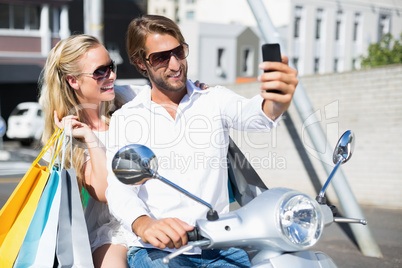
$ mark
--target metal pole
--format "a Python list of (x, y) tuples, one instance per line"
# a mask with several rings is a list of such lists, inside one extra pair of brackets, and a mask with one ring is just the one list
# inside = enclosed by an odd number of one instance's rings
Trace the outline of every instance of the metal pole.
[(98, 38), (103, 44), (104, 40), (104, 36), (103, 31), (104, 27), (103, 20), (103, 0), (92, 0), (91, 3), (92, 3), (90, 15), (91, 20), (90, 25), (90, 31), (92, 35)]
[(103, 11), (104, 9), (103, 4), (103, 0), (84, 0), (84, 33), (87, 34), (94, 36), (99, 39), (103, 44), (104, 40), (104, 35), (103, 31), (104, 27), (103, 18)]
[(91, 34), (90, 29), (90, 0), (84, 0), (83, 4), (84, 10), (83, 9), (84, 23), (84, 33), (87, 34)]
[[(341, 169), (340, 169), (332, 182), (341, 207), (346, 217), (361, 218), (365, 218), (362, 211), (357, 202)], [(247, 0), (258, 24), (261, 33), (266, 43), (279, 43), (281, 48), (282, 53), (287, 55), (286, 48), (282, 43), (278, 32), (272, 22), (264, 5), (261, 0)], [(356, 239), (358, 245), (364, 255), (366, 256), (382, 258), (382, 254), (380, 249), (374, 239), (368, 226), (363, 226), (359, 224), (350, 224), (350, 227)], [(328, 176), (331, 172), (332, 168), (326, 164), (326, 159), (332, 159), (332, 149), (326, 138), (325, 134), (320, 124), (312, 124), (305, 128), (317, 152), (321, 151), (322, 145), (325, 144), (325, 153), (318, 155)], [(320, 122), (315, 117), (312, 105), (301, 83), (299, 83), (293, 98), (293, 102), (303, 123), (307, 120), (316, 120), (313, 122)], [(289, 66), (294, 67), (293, 63), (289, 58)]]

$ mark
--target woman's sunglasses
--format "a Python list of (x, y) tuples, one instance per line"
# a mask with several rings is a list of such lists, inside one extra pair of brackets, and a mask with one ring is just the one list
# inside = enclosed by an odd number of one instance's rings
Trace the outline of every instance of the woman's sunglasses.
[(114, 61), (111, 61), (111, 62), (109, 65), (103, 66), (98, 67), (93, 73), (81, 73), (79, 74), (92, 75), (92, 78), (97, 81), (101, 81), (108, 78), (110, 75), (112, 70), (115, 74), (117, 70), (117, 67)]
[(186, 58), (188, 56), (189, 52), (188, 44), (184, 43), (171, 50), (152, 53), (150, 54), (148, 58), (144, 59), (149, 62), (149, 63), (152, 67), (156, 67), (167, 66), (169, 63), (171, 56), (175, 56), (177, 60), (182, 60)]

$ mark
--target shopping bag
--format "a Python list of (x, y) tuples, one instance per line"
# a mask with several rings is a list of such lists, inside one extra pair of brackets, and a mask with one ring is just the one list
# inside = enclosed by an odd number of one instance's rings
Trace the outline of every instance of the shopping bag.
[(253, 199), (261, 193), (268, 189), (257, 173), (241, 151), (232, 139), (230, 137), (228, 153), (227, 155), (228, 161), (228, 172), (230, 185), (229, 186), (229, 190), (234, 192), (231, 193), (240, 206), (243, 206)]
[(55, 179), (57, 178), (58, 182), (57, 189), (53, 199), (53, 202), (51, 207), (46, 225), (44, 229), (41, 237), (39, 241), (37, 250), (35, 260), (32, 267), (53, 267), (55, 256), (56, 244), (58, 224), (59, 214), (60, 209), (61, 187), (60, 172), (54, 172)]
[[(53, 165), (57, 156), (62, 146), (64, 138), (64, 132), (61, 133), (54, 147), (53, 155), (50, 161), (51, 168), (50, 166), (51, 173), (47, 183), (38, 203), (37, 207), (22, 244), (16, 260), (13, 267), (23, 268), (26, 267), (52, 267), (54, 260), (54, 255), (52, 258), (49, 254), (49, 249), (53, 248), (53, 253), (54, 251), (56, 238), (58, 217), (53, 221), (48, 222), (49, 216), (54, 217), (50, 212), (54, 214), (55, 209), (57, 209), (57, 216), (60, 202), (60, 194), (56, 195), (60, 188), (58, 168), (54, 167)], [(40, 241), (45, 244), (47, 254), (45, 259), (40, 259), (38, 264), (35, 261), (35, 256), (37, 255)], [(44, 232), (46, 227), (54, 230), (54, 234), (50, 231)], [(55, 227), (50, 228), (51, 225)]]
[(58, 229), (56, 251), (56, 256), (58, 264), (58, 267), (93, 267), (92, 257), (88, 234), (78, 187), (75, 171), (74, 169), (61, 169), (61, 179), (62, 187)]
[(38, 162), (42, 157), (52, 146), (59, 138), (62, 131), (57, 129), (48, 142), (44, 147), (37, 158), (33, 162), (30, 168), (21, 180), (0, 212), (0, 267), (12, 267), (25, 237), (27, 231), (37, 207), (38, 203), (46, 184), (50, 174), (49, 168), (53, 163), (53, 158), (48, 167), (39, 165)]
[[(14, 266), (18, 268), (27, 267), (53, 267), (56, 262), (56, 267), (93, 267), (92, 258), (88, 234), (76, 177), (74, 169), (65, 169), (64, 165), (67, 142), (63, 142), (61, 162), (58, 157), (59, 166), (54, 168), (47, 185), (40, 200), (36, 211), (25, 238)], [(40, 219), (35, 219), (37, 215)]]
[[(85, 268), (93, 266), (92, 256), (86, 222), (84, 216), (84, 212), (77, 181), (75, 170), (74, 168), (66, 169), (64, 167), (65, 152), (66, 146), (63, 146), (62, 161), (60, 176), (61, 180), (61, 192), (57, 239), (56, 244), (56, 259), (59, 267), (81, 267)], [(72, 139), (70, 139), (70, 146), (72, 146)], [(70, 149), (72, 160), (72, 148)]]
[[(52, 258), (49, 253), (52, 248), (52, 244), (54, 244), (53, 249), (53, 253), (54, 251), (56, 239), (58, 216), (57, 218), (51, 218), (51, 210), (54, 210), (60, 207), (60, 194), (56, 195), (59, 188), (59, 174), (56, 168), (54, 168), (50, 176), (47, 184), (43, 192), (32, 220), (30, 224), (26, 235), (22, 244), (16, 260), (13, 267), (23, 268), (26, 267), (36, 267), (40, 266), (45, 267), (52, 267), (54, 260), (54, 255)], [(45, 259), (37, 259), (42, 263), (39, 265), (35, 260), (38, 253), (40, 241), (47, 244), (41, 246), (42, 249), (46, 248), (46, 254)], [(53, 228), (54, 234), (48, 232), (44, 232), (46, 227), (51, 228), (49, 227), (53, 224), (56, 228)], [(45, 266), (47, 258), (52, 263), (47, 266)]]

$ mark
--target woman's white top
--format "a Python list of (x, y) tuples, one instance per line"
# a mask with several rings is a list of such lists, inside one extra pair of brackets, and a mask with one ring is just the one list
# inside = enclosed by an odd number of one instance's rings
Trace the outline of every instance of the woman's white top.
[[(85, 217), (87, 225), (91, 248), (92, 252), (102, 245), (109, 244), (118, 244), (127, 247), (132, 246), (132, 241), (136, 240), (135, 234), (122, 227), (122, 225), (111, 215), (107, 204), (102, 202), (97, 201), (90, 196), (85, 211)], [(108, 131), (100, 132), (94, 131), (94, 134), (99, 138), (99, 146), (105, 147)], [(85, 159), (89, 161), (89, 156), (87, 153)]]
[[(115, 217), (111, 215), (107, 204), (102, 202), (97, 201), (90, 196), (85, 211), (85, 217), (87, 225), (91, 248), (92, 252), (93, 252), (99, 247), (106, 244), (115, 244), (122, 245), (128, 248), (128, 247), (133, 246), (133, 243), (136, 239), (136, 235), (126, 229), (117, 221)], [(143, 88), (142, 86), (115, 86), (116, 93), (126, 102), (130, 100), (136, 96), (139, 90)], [(108, 131), (99, 132), (94, 130), (94, 134), (99, 138), (99, 146), (106, 147), (108, 140)], [(90, 157), (88, 151), (85, 149), (85, 161), (89, 161)]]

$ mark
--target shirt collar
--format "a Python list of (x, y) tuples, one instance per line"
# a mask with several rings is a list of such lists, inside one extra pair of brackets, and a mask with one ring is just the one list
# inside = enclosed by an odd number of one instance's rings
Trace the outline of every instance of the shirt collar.
[(149, 107), (151, 103), (151, 86), (149, 85), (145, 85), (140, 91), (134, 99), (125, 105), (127, 108), (134, 107), (138, 106), (143, 105), (146, 107), (148, 106)]
[[(127, 106), (130, 107), (135, 107), (140, 105), (144, 105), (145, 107), (149, 107), (151, 104), (151, 89), (150, 85), (146, 85), (138, 94)], [(191, 80), (187, 80), (186, 83), (187, 91), (187, 95), (182, 99), (186, 98), (190, 99), (194, 96), (198, 94), (204, 94), (210, 91), (208, 89), (204, 90), (200, 89), (200, 88), (195, 86), (193, 82)]]

